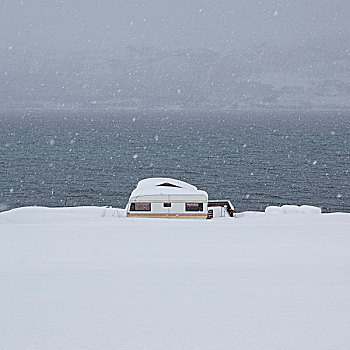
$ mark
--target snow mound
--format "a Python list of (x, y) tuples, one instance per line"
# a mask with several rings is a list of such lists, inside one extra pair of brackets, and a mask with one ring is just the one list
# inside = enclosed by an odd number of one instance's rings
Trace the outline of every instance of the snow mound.
[(303, 214), (321, 214), (321, 208), (313, 206), (303, 205), (301, 206), (300, 207), (300, 212)]
[(47, 224), (67, 222), (65, 223), (94, 221), (98, 218), (111, 217), (121, 218), (126, 217), (126, 210), (117, 208), (107, 207), (85, 206), (80, 207), (57, 207), (53, 208), (45, 207), (23, 207), (10, 210), (0, 214), (0, 222), (21, 223), (49, 223)]
[(303, 205), (299, 206), (295, 205), (284, 205), (280, 207), (276, 206), (269, 206), (265, 209), (265, 213), (270, 215), (291, 214), (321, 214), (321, 208), (315, 207), (316, 206)]

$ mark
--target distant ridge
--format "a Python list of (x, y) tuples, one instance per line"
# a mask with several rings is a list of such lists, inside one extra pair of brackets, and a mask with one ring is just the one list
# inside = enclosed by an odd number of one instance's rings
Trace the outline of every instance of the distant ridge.
[(87, 50), (67, 53), (32, 51), (16, 47), (2, 45), (0, 56), (0, 100), (2, 109), (22, 108), (45, 109), (168, 109), (175, 110), (198, 109), (236, 109), (315, 108), (319, 109), (340, 108), (350, 108), (350, 35), (342, 33), (336, 36), (319, 37), (292, 47), (275, 47), (265, 44), (233, 52), (218, 52), (204, 48), (191, 48), (171, 51), (152, 47), (128, 47), (101, 51)]

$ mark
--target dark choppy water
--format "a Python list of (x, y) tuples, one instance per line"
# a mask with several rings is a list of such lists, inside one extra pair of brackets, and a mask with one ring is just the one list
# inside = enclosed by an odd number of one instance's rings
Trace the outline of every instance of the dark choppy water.
[(89, 205), (108, 205), (124, 207), (131, 191), (141, 178), (158, 176), (179, 177), (207, 191), (212, 199), (229, 198), (238, 210), (262, 210), (268, 205), (295, 204), (308, 204), (322, 207), (324, 211), (350, 211), (349, 167), (350, 163), (350, 112), (297, 112), (275, 111), (271, 112), (188, 112), (184, 113), (166, 112), (84, 112), (36, 113), (0, 112), (0, 210), (29, 205), (48, 206), (63, 206), (66, 198), (70, 206)]

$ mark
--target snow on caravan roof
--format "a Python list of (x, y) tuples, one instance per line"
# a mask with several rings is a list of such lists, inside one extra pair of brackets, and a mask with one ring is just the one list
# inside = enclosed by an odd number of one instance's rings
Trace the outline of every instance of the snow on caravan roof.
[(193, 194), (202, 195), (207, 198), (208, 196), (206, 192), (198, 189), (194, 186), (182, 181), (169, 178), (149, 178), (139, 181), (139, 182), (135, 190), (131, 194), (130, 198), (153, 195), (172, 195), (176, 194), (183, 195), (189, 195)]

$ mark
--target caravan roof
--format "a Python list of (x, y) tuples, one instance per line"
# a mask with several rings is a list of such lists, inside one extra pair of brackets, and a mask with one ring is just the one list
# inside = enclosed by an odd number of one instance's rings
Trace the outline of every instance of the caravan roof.
[(166, 195), (202, 195), (208, 198), (207, 192), (198, 189), (194, 186), (182, 181), (169, 178), (149, 178), (140, 181), (137, 186), (135, 190), (131, 194), (130, 199), (137, 197), (143, 196)]

